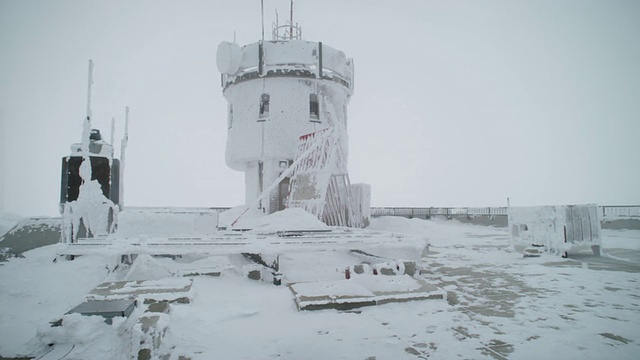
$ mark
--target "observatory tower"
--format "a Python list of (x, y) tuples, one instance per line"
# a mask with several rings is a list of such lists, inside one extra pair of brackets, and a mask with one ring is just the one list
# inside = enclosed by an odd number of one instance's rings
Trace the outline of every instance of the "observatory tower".
[[(353, 92), (354, 62), (342, 52), (322, 43), (302, 40), (300, 27), (289, 22), (285, 25), (273, 24), (271, 41), (260, 41), (243, 46), (223, 41), (217, 50), (217, 65), (220, 72), (223, 93), (228, 102), (227, 119), (228, 134), (226, 148), (226, 163), (231, 168), (245, 173), (246, 205), (260, 208), (267, 214), (289, 207), (302, 207), (330, 225), (362, 226), (362, 216), (368, 217), (368, 186), (350, 186), (347, 171), (347, 105)], [(365, 214), (359, 209), (365, 206)]]

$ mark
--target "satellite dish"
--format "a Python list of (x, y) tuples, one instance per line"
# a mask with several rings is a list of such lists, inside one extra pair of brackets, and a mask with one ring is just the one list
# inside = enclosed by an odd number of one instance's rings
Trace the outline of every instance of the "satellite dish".
[(219, 44), (217, 52), (217, 65), (218, 69), (221, 73), (230, 75), (235, 74), (238, 70), (240, 66), (242, 54), (241, 48), (237, 44), (224, 41)]

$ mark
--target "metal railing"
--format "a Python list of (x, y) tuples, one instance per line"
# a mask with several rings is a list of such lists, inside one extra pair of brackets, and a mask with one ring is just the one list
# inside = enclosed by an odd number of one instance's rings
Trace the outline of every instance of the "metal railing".
[(218, 212), (222, 212), (232, 209), (229, 207), (169, 207), (171, 206), (163, 207), (156, 207), (150, 206), (146, 207), (134, 206), (127, 206), (124, 210), (131, 212), (140, 212), (162, 214), (160, 213), (183, 214), (205, 213)]
[[(472, 216), (507, 216), (507, 207), (371, 207), (371, 217), (392, 216), (417, 217), (444, 216), (459, 216), (463, 215)], [(601, 217), (610, 219), (617, 218), (640, 218), (640, 205), (606, 205), (604, 206), (599, 206)], [(127, 207), (127, 210), (155, 212), (189, 213), (198, 212), (209, 212), (213, 211), (222, 212), (231, 209), (230, 207), (169, 207)]]
[(448, 217), (453, 216), (479, 216), (481, 215), (486, 216), (507, 215), (507, 207), (431, 207), (427, 208), (417, 207), (373, 207), (371, 210), (371, 217), (390, 216), (419, 217), (444, 216)]
[[(445, 217), (456, 216), (507, 216), (507, 207), (431, 207), (427, 208), (423, 207), (372, 207), (371, 212), (371, 217), (392, 216), (416, 217), (447, 216)], [(608, 205), (600, 207), (602, 218), (640, 218), (640, 205), (631, 205), (617, 206)]]
[(629, 205), (625, 206), (601, 206), (601, 213), (604, 218), (640, 218), (640, 205)]

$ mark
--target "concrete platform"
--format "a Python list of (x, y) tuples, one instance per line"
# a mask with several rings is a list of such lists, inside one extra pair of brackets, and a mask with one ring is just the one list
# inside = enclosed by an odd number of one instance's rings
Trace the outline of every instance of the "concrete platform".
[(144, 299), (151, 299), (159, 301), (165, 300), (168, 301), (189, 302), (191, 288), (193, 280), (188, 278), (168, 278), (166, 279), (141, 281), (143, 280), (109, 282), (101, 284), (94, 288), (87, 297), (91, 299), (116, 299), (137, 297)]
[(293, 294), (298, 310), (316, 310), (329, 309), (348, 310), (365, 306), (381, 305), (388, 303), (433, 299), (446, 299), (446, 291), (428, 283), (423, 279), (406, 275), (394, 276), (372, 275), (359, 275), (347, 280), (308, 282), (294, 283), (287, 285)]

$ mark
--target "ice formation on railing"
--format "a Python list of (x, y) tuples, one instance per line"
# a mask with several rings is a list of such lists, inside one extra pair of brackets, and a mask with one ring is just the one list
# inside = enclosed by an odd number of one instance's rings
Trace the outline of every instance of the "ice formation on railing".
[(314, 215), (328, 225), (339, 226), (362, 227), (362, 216), (357, 211), (359, 207), (354, 202), (349, 179), (346, 169), (346, 157), (344, 153), (345, 143), (344, 128), (338, 124), (327, 129), (305, 135), (300, 137), (295, 166), (291, 180), (288, 207), (293, 208), (301, 208)]

